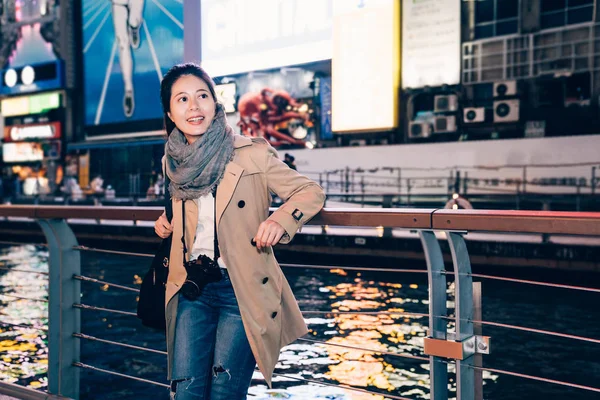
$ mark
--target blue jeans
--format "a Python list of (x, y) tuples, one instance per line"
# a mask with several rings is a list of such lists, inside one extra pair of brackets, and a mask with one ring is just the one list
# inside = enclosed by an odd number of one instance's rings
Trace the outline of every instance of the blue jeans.
[(228, 275), (224, 269), (223, 280), (208, 284), (197, 299), (189, 300), (180, 294), (176, 322), (174, 349), (174, 361), (171, 385), (171, 400), (227, 400), (246, 399), (248, 390), (256, 363), (245, 333), (236, 297)]

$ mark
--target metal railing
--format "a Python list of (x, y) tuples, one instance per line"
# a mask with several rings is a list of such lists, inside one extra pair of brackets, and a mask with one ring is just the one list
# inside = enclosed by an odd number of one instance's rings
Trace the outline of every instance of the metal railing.
[[(599, 161), (561, 164), (456, 165), (445, 168), (438, 167), (424, 168), (388, 166), (384, 165), (372, 168), (350, 167), (321, 171), (302, 171), (308, 176), (319, 183), (325, 190), (330, 200), (377, 206), (442, 207), (454, 193), (478, 199), (493, 208), (502, 208), (507, 205), (514, 209), (521, 209), (523, 203), (544, 210), (548, 203), (566, 204), (570, 211), (587, 210), (585, 206), (595, 202), (600, 192)], [(60, 195), (14, 196), (9, 201), (16, 205), (83, 206), (100, 205), (113, 207), (118, 206), (162, 206), (161, 194), (149, 196), (146, 192), (118, 192), (118, 197), (108, 198), (103, 195), (85, 195), (75, 198), (67, 194)], [(540, 175), (540, 170), (555, 170), (553, 177)], [(563, 197), (551, 198), (558, 195)]]
[[(398, 358), (428, 361), (430, 368), (430, 398), (435, 400), (448, 399), (449, 366), (456, 370), (456, 398), (468, 400), (482, 398), (482, 372), (486, 371), (574, 388), (592, 393), (600, 393), (600, 388), (495, 368), (482, 367), (481, 356), (490, 352), (489, 338), (482, 336), (481, 326), (489, 326), (553, 336), (598, 345), (600, 339), (483, 320), (480, 307), (481, 284), (472, 282), (474, 278), (510, 281), (527, 285), (540, 285), (576, 291), (600, 293), (600, 289), (478, 274), (472, 274), (469, 255), (463, 234), (472, 231), (535, 233), (573, 235), (600, 236), (600, 213), (455, 210), (425, 209), (383, 209), (379, 210), (325, 209), (309, 223), (315, 225), (401, 228), (419, 231), (427, 266), (427, 270), (385, 269), (389, 273), (406, 273), (427, 274), (429, 286), (429, 310), (427, 314), (393, 310), (372, 312), (303, 310), (303, 315), (328, 314), (390, 314), (429, 319), (429, 332), (424, 341), (423, 356), (406, 353), (397, 353), (302, 338), (298, 341), (356, 349)], [(82, 363), (80, 359), (80, 340), (86, 340), (143, 351), (165, 354), (160, 350), (112, 341), (81, 333), (81, 310), (99, 311), (133, 317), (135, 313), (81, 303), (80, 282), (108, 285), (123, 290), (137, 292), (136, 288), (80, 275), (80, 253), (84, 251), (107, 252), (113, 251), (80, 246), (65, 219), (78, 218), (138, 221), (154, 221), (163, 210), (131, 207), (102, 207), (0, 206), (0, 217), (26, 217), (36, 219), (46, 236), (49, 255), (49, 327), (4, 324), (48, 331), (49, 363), (48, 377), (49, 382), (48, 393), (37, 392), (23, 398), (42, 399), (55, 395), (77, 399), (79, 395), (79, 371), (85, 369), (168, 388), (166, 383), (151, 381)], [(451, 251), (453, 271), (446, 271), (439, 241), (435, 232), (444, 232)], [(447, 276), (454, 278), (454, 315), (448, 315)], [(349, 385), (337, 385), (343, 389), (380, 395), (392, 399), (408, 399), (402, 396), (376, 392)], [(329, 386), (333, 384), (284, 374), (274, 374), (291, 379)], [(331, 266), (282, 264), (282, 268), (334, 268)], [(0, 393), (14, 393), (15, 385), (0, 384)], [(153, 257), (149, 254), (114, 252), (138, 257)], [(454, 321), (455, 332), (448, 331), (448, 321)], [(30, 273), (41, 273), (36, 271), (21, 270)], [(350, 270), (354, 267), (340, 267)]]

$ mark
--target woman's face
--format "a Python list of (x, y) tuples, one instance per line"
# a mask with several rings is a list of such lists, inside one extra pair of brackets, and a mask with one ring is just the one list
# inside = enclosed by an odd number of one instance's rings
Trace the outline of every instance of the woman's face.
[(177, 80), (173, 85), (171, 91), (170, 110), (167, 114), (177, 127), (184, 135), (190, 144), (194, 142), (206, 132), (210, 126), (215, 116), (216, 108), (215, 100), (212, 96), (208, 86), (203, 80), (193, 75), (184, 75)]

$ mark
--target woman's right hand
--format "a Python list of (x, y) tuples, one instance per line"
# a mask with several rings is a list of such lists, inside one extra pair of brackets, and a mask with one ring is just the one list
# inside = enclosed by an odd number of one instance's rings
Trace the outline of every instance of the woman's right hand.
[(167, 218), (165, 213), (163, 213), (155, 222), (155, 233), (160, 237), (164, 239), (168, 237), (172, 234), (173, 229), (172, 224), (170, 224)]

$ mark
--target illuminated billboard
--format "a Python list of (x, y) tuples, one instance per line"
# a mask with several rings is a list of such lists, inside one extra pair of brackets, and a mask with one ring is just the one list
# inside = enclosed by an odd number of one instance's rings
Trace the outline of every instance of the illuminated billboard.
[(2, 99), (0, 102), (0, 113), (5, 117), (22, 116), (32, 114), (40, 114), (61, 107), (61, 94), (58, 92), (49, 92), (51, 93), (46, 93), (24, 96), (18, 96)]
[(163, 118), (159, 95), (160, 82), (164, 74), (170, 67), (183, 61), (183, 1), (173, 0), (150, 1), (140, 0), (83, 0), (82, 12), (85, 96), (85, 122), (87, 126), (124, 123)]
[(4, 143), (32, 140), (49, 139), (60, 139), (61, 135), (61, 126), (60, 122), (50, 122), (46, 123), (7, 126), (4, 128)]
[(333, 35), (334, 52), (332, 62), (332, 131), (338, 133), (376, 131), (390, 130), (398, 126), (398, 105), (400, 70), (400, 5), (399, 0), (364, 0), (364, 7), (352, 8), (347, 0), (335, 0), (335, 13)]
[(14, 143), (3, 143), (3, 160), (5, 163), (24, 162), (42, 161), (44, 158), (44, 152), (42, 147), (42, 143), (34, 142), (18, 142)]
[(461, 2), (454, 0), (433, 0), (423, 1), (403, 0), (402, 19), (402, 88), (421, 88), (425, 86), (433, 86), (460, 84), (460, 62), (461, 42), (460, 15)]
[(58, 21), (60, 8), (58, 0), (13, 0), (11, 1), (2, 1), (0, 19), (0, 95), (6, 95), (61, 88), (64, 82), (63, 71), (63, 63), (59, 56), (60, 42), (60, 34)]
[(246, 72), (331, 59), (332, 53), (332, 19), (333, 15), (332, 0), (263, 0), (259, 1), (239, 0), (201, 0), (202, 65), (211, 76), (216, 77)]

